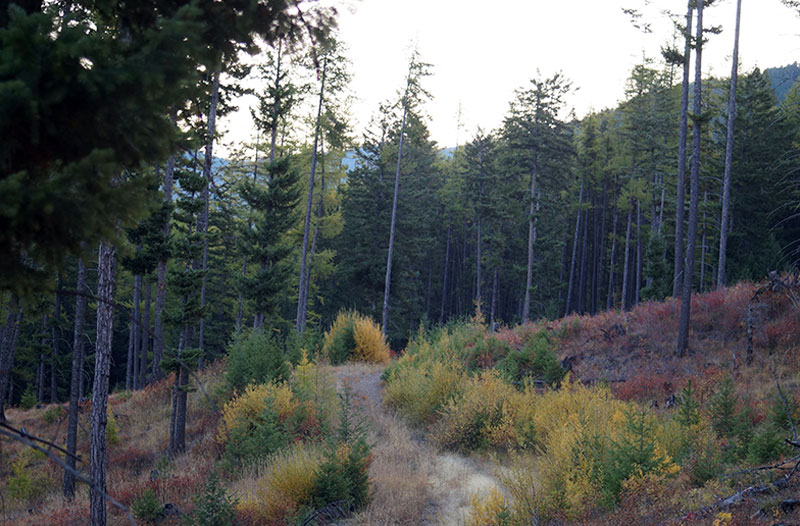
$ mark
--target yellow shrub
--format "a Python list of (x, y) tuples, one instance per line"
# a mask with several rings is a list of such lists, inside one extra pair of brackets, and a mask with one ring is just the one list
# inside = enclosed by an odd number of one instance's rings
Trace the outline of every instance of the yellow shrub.
[(486, 495), (482, 496), (476, 493), (472, 495), (470, 500), (471, 504), (470, 514), (466, 522), (466, 526), (503, 526), (508, 524), (508, 512), (504, 495), (496, 486), (493, 486)]
[(118, 445), (120, 443), (119, 428), (116, 418), (109, 404), (107, 407), (106, 442), (109, 447)]
[(490, 371), (486, 371), (477, 377), (472, 377), (464, 380), (460, 397), (452, 399), (441, 409), (441, 418), (436, 434), (437, 440), (445, 447), (467, 451), (481, 449), (485, 447), (509, 448), (517, 445), (515, 426), (519, 402), (523, 396), (513, 386)]
[(322, 414), (331, 415), (336, 413), (339, 403), (336, 392), (335, 382), (328, 367), (308, 360), (306, 350), (303, 350), (301, 360), (294, 371), (293, 382), (293, 388), (296, 396), (304, 400), (312, 401)]
[(425, 367), (403, 367), (396, 370), (385, 389), (384, 398), (385, 403), (396, 410), (415, 423), (420, 423), (432, 420), (437, 411), (453, 397), (458, 393), (465, 376), (460, 366), (453, 363), (435, 362)]
[(378, 325), (370, 318), (355, 311), (340, 311), (330, 328), (325, 334), (322, 351), (328, 358), (332, 364), (342, 363), (348, 360), (363, 361), (374, 363), (388, 363), (390, 359), (389, 347)]
[(365, 317), (362, 317), (354, 321), (354, 337), (356, 345), (353, 355), (351, 359), (373, 363), (388, 363), (391, 359), (388, 345), (385, 338), (380, 329), (372, 320)]
[(302, 506), (310, 503), (315, 475), (324, 457), (319, 449), (298, 444), (292, 448), (276, 455), (260, 471), (254, 492), (240, 502), (239, 507), (267, 524), (277, 523), (294, 515)]
[(284, 383), (272, 383), (268, 384), (252, 384), (246, 387), (245, 392), (226, 403), (222, 411), (222, 419), (217, 432), (217, 439), (222, 443), (226, 442), (231, 431), (249, 426), (251, 422), (258, 420), (266, 407), (270, 406), (275, 409), (280, 419), (284, 420), (292, 416), (299, 406), (299, 402), (294, 396), (288, 385)]
[(543, 503), (540, 489), (541, 483), (536, 468), (536, 460), (534, 455), (516, 453), (509, 456), (508, 469), (498, 470), (497, 477), (509, 496), (508, 505), (511, 518), (511, 524), (528, 524), (535, 523), (542, 514)]

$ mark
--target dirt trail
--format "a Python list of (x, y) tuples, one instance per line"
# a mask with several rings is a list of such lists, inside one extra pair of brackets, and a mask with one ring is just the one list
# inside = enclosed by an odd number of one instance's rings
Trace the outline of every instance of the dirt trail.
[(382, 403), (381, 373), (384, 367), (364, 364), (349, 364), (333, 368), (339, 388), (350, 387), (356, 405), (362, 408), (369, 422), (374, 455), (370, 473), (375, 495), (371, 506), (356, 518), (353, 524), (364, 525), (412, 525), (462, 526), (468, 514), (471, 496), (475, 493), (488, 491), (497, 482), (488, 470), (471, 459), (452, 453), (442, 453), (407, 426), (405, 422), (388, 411)]

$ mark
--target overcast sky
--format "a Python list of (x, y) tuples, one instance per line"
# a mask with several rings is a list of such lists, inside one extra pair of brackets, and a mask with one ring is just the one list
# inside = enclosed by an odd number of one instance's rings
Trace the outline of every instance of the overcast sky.
[[(416, 44), (424, 60), (432, 64), (433, 75), (423, 82), (434, 98), (426, 105), (432, 138), (444, 147), (467, 141), (478, 126), (489, 131), (500, 124), (515, 90), (527, 83), (539, 70), (544, 77), (561, 70), (577, 89), (567, 100), (578, 116), (616, 105), (624, 95), (625, 82), (633, 66), (646, 57), (658, 59), (660, 46), (673, 43), (672, 23), (663, 10), (672, 10), (685, 17), (686, 0), (439, 0), (329, 0), (339, 7), (340, 38), (348, 45), (354, 78), (351, 87), (356, 98), (351, 110), (358, 138), (380, 102), (392, 97), (403, 84), (410, 47)], [(777, 0), (743, 0), (740, 46), (741, 70), (787, 65), (800, 59), (800, 18)], [(722, 34), (710, 36), (703, 55), (704, 75), (729, 76), (736, 0), (719, 0), (704, 12), (704, 25), (723, 26)], [(226, 141), (241, 141), (253, 136), (245, 100), (242, 111), (222, 122)], [(653, 30), (647, 35), (634, 28), (621, 8), (638, 8)], [(456, 124), (460, 104), (463, 127), (460, 133)]]

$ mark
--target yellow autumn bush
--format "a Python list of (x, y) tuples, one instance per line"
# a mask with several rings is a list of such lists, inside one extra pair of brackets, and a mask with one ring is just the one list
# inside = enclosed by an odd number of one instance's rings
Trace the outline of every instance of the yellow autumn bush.
[(281, 420), (285, 420), (295, 413), (300, 404), (299, 400), (294, 395), (289, 386), (285, 382), (273, 383), (266, 384), (252, 384), (246, 387), (245, 391), (227, 402), (222, 409), (222, 420), (217, 431), (217, 440), (222, 443), (227, 442), (231, 431), (245, 428), (258, 420), (267, 406), (274, 409)]
[(241, 501), (237, 506), (249, 516), (257, 518), (262, 524), (284, 524), (283, 520), (289, 519), (297, 513), (302, 506), (310, 504), (316, 474), (324, 459), (321, 448), (298, 444), (275, 455), (260, 468), (254, 491)]
[(486, 494), (482, 495), (478, 493), (472, 495), (470, 500), (471, 506), (469, 516), (466, 521), (466, 526), (504, 526), (509, 524), (508, 517), (508, 511), (505, 498), (503, 494), (497, 486), (493, 486)]
[(369, 318), (355, 311), (348, 311), (344, 310), (339, 312), (331, 327), (324, 335), (322, 352), (329, 359), (332, 364), (338, 364), (350, 360), (362, 361), (374, 363), (388, 363), (390, 359), (389, 347), (378, 325)]
[(460, 387), (466, 377), (461, 366), (455, 363), (434, 362), (425, 367), (404, 367), (395, 369), (392, 375), (391, 380), (385, 387), (384, 398), (385, 403), (399, 412), (414, 423), (420, 423), (432, 421), (438, 410), (446, 404), (459, 393)]
[(441, 408), (439, 421), (433, 434), (443, 447), (467, 452), (488, 447), (509, 449), (518, 446), (516, 427), (517, 415), (524, 395), (492, 371), (486, 371), (475, 377), (467, 377), (463, 381), (459, 396), (451, 399)]
[(371, 319), (365, 318), (356, 319), (354, 323), (354, 337), (356, 345), (353, 353), (350, 359), (367, 362), (387, 364), (391, 359), (389, 347), (383, 334), (378, 326)]

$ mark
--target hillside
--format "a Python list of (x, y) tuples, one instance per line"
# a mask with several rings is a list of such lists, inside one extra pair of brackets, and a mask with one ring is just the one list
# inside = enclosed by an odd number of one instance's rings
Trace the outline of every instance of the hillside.
[[(754, 495), (733, 506), (720, 504), (720, 498), (776, 478), (780, 469), (728, 477), (723, 474), (763, 464), (779, 464), (797, 453), (781, 444), (791, 433), (776, 398), (775, 382), (779, 382), (796, 415), (800, 400), (800, 312), (796, 305), (797, 289), (745, 284), (695, 297), (690, 355), (681, 358), (673, 354), (677, 301), (643, 303), (627, 313), (612, 311), (593, 316), (574, 316), (488, 332), (477, 318), (469, 323), (420, 333), (384, 372), (379, 335), (366, 348), (364, 332), (358, 338), (357, 351), (337, 351), (346, 339), (334, 326), (323, 347), (328, 356), (378, 360), (374, 365), (329, 365), (302, 360), (292, 370), (287, 387), (252, 399), (249, 388), (237, 398), (229, 385), (237, 379), (241, 348), (232, 348), (231, 366), (221, 361), (201, 371), (189, 399), (186, 454), (168, 459), (171, 378), (137, 391), (111, 394), (108, 485), (110, 496), (134, 510), (141, 523), (182, 524), (184, 513), (197, 517), (211, 472), (220, 474), (219, 489), (237, 499), (233, 524), (295, 524), (287, 519), (313, 515), (314, 505), (290, 506), (303, 490), (271, 487), (268, 478), (300, 476), (276, 470), (299, 455), (324, 455), (324, 444), (340, 432), (333, 386), (349, 400), (343, 410), (354, 418), (347, 424), (368, 434), (371, 452), (362, 465), (369, 477), (367, 501), (357, 506), (354, 524), (515, 524), (523, 511), (549, 521), (591, 524), (650, 523), (658, 513), (663, 523), (708, 524), (715, 516), (720, 524), (772, 524), (773, 519), (798, 520), (791, 496), (800, 485), (796, 477), (766, 497)], [(74, 503), (64, 502), (59, 495), (61, 471), (53, 462), (5, 438), (0, 443), (5, 518), (15, 524), (85, 524), (88, 516), (87, 490), (82, 485)], [(642, 431), (661, 467), (618, 476), (612, 494), (595, 492), (593, 478), (581, 473), (595, 463), (568, 434), (556, 439), (551, 425), (594, 436), (598, 448), (610, 436), (623, 441), (637, 412), (642, 410)], [(9, 424), (58, 443), (66, 431), (63, 405), (8, 410)], [(257, 423), (272, 406), (288, 440)], [(83, 406), (78, 454), (88, 459), (88, 407)], [(540, 478), (547, 473), (567, 484), (556, 492)], [(754, 350), (752, 366), (747, 364), (748, 310)], [(253, 424), (246, 428), (235, 427), (245, 407)], [(565, 439), (579, 463), (557, 455), (564, 446)], [(111, 506), (113, 524), (127, 524), (125, 516)], [(311, 473), (320, 473), (323, 465), (304, 460)], [(153, 509), (142, 508), (150, 489)], [(696, 449), (684, 442), (690, 437), (703, 445)], [(513, 522), (496, 522), (503, 512)], [(601, 447), (613, 452), (615, 441)], [(729, 431), (719, 421), (729, 418)], [(758, 302), (750, 303), (759, 287)]]

